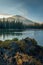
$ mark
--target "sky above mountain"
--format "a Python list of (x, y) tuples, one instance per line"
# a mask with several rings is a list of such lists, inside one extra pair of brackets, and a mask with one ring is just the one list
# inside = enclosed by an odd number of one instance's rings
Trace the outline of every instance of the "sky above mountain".
[[(7, 14), (9, 16), (8, 14), (15, 15), (20, 15), (32, 20), (40, 22), (43, 22), (43, 0), (0, 0), (0, 14), (2, 15), (6, 15)], [(1, 16), (0, 15), (0, 17), (1, 17)]]

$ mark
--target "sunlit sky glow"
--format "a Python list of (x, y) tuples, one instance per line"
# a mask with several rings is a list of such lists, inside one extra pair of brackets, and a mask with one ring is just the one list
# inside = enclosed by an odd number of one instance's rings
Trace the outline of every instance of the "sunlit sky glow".
[(7, 15), (3, 14), (0, 14), (0, 18), (7, 18), (12, 16), (14, 15), (9, 15), (5, 14)]
[[(32, 20), (36, 21), (43, 22), (43, 0), (0, 0), (0, 18), (4, 17), (8, 17), (12, 15), (20, 15)], [(9, 14), (11, 15), (8, 15)]]

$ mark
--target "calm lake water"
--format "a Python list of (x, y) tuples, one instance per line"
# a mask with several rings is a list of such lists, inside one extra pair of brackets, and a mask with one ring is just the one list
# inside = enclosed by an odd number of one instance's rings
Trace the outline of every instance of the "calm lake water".
[(0, 30), (0, 40), (4, 41), (5, 40), (10, 40), (14, 38), (23, 39), (27, 37), (34, 38), (38, 43), (38, 44), (43, 46), (43, 30), (26, 30), (20, 31), (22, 30), (17, 31), (13, 30), (7, 30), (3, 31), (5, 30)]

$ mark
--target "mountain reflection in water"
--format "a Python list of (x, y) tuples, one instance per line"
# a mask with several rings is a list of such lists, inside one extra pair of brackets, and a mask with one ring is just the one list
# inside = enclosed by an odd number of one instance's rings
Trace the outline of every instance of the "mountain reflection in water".
[(43, 45), (43, 30), (40, 29), (40, 30), (35, 29), (37, 30), (33, 29), (34, 30), (31, 29), (29, 30), (0, 30), (0, 40), (4, 41), (5, 40), (10, 40), (14, 38), (23, 39), (27, 37), (33, 38), (37, 41), (39, 45)]

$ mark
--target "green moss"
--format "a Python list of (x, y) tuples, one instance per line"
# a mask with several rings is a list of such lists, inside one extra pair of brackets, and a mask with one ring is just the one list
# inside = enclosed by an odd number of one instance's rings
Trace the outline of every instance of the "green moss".
[(0, 41), (0, 47), (7, 47), (8, 48), (10, 44), (11, 43), (19, 40), (16, 38), (15, 38), (11, 40)]
[(0, 46), (3, 47), (8, 47), (10, 44), (11, 40), (5, 40), (7, 41), (3, 41)]
[(14, 38), (14, 39), (11, 40), (13, 41), (18, 41), (18, 38)]

